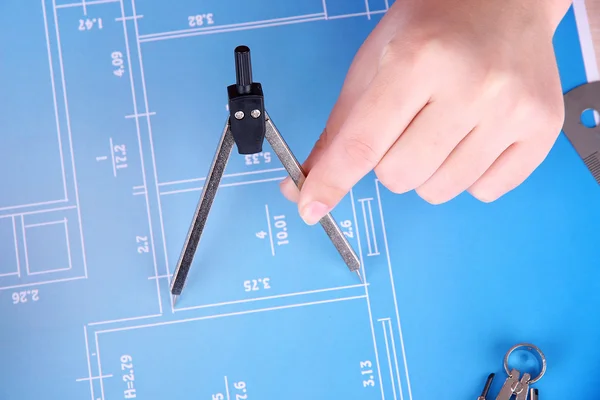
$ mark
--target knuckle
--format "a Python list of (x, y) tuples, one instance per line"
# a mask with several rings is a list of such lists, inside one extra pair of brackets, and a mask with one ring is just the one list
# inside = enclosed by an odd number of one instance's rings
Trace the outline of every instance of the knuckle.
[(322, 150), (326, 148), (329, 143), (329, 136), (327, 128), (325, 128), (320, 135), (314, 145), (314, 148), (318, 150)]
[(379, 64), (384, 67), (389, 65), (393, 66), (397, 64), (401, 60), (402, 54), (395, 42), (391, 41), (386, 43), (382, 50)]
[(418, 40), (408, 40), (394, 39), (385, 44), (383, 47), (379, 61), (379, 66), (384, 69), (389, 68), (398, 69), (400, 65), (409, 66), (414, 65), (418, 58), (423, 53), (420, 45), (422, 42)]
[(375, 165), (379, 162), (379, 158), (373, 147), (368, 143), (363, 140), (356, 138), (351, 138), (345, 140), (343, 147), (346, 154), (352, 162), (357, 164), (357, 166), (362, 167), (370, 167)]

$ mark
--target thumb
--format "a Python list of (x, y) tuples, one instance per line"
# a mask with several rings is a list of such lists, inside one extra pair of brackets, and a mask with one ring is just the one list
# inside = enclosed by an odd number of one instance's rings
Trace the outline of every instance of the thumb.
[[(379, 55), (384, 45), (392, 37), (396, 27), (392, 24), (379, 24), (361, 46), (353, 60), (345, 79), (338, 99), (335, 103), (325, 127), (306, 160), (302, 165), (306, 177), (314, 166), (318, 164), (324, 152), (330, 145), (350, 113), (357, 100), (377, 73)], [(289, 176), (280, 183), (280, 190), (285, 197), (294, 203), (298, 202), (300, 192)]]
[[(327, 129), (325, 128), (318, 139), (306, 160), (302, 165), (303, 172), (306, 176), (312, 168), (319, 160), (324, 151), (328, 145), (331, 139)], [(283, 195), (290, 201), (297, 203), (299, 196), (299, 190), (288, 175), (280, 184), (280, 189)]]

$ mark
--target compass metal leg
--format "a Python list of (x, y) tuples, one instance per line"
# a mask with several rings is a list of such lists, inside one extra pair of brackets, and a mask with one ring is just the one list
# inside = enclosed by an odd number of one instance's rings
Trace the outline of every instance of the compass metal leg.
[(171, 285), (171, 293), (175, 296), (174, 301), (181, 294), (203, 230), (211, 207), (217, 191), (226, 166), (234, 145), (234, 141), (228, 120), (225, 127), (214, 158), (204, 185), (202, 191), (192, 222), (185, 240), (183, 249), (176, 267)]
[[(305, 178), (305, 175), (300, 164), (293, 154), (285, 141), (265, 111), (266, 127), (266, 132), (265, 137), (284, 166), (296, 186), (300, 188)], [(360, 261), (331, 214), (329, 213), (319, 221), (320, 223), (347, 265), (349, 269), (357, 274), (362, 282), (362, 277), (360, 273)]]

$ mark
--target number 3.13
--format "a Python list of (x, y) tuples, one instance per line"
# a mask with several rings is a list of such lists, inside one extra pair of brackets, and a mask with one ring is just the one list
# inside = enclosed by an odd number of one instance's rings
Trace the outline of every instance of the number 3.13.
[(363, 387), (371, 387), (375, 386), (374, 376), (374, 372), (371, 368), (373, 364), (369, 361), (362, 361), (364, 362), (360, 362), (361, 373), (366, 379), (363, 380)]

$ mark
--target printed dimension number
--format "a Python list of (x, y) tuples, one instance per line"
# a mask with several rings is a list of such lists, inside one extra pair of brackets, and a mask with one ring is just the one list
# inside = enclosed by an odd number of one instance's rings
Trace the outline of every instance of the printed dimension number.
[(360, 361), (361, 374), (363, 378), (363, 387), (374, 387), (375, 385), (374, 376), (374, 372), (372, 368), (372, 364), (371, 361), (362, 361), (361, 363)]
[(17, 292), (13, 292), (12, 295), (12, 303), (15, 304), (20, 304), (30, 302), (35, 302), (39, 300), (39, 296), (38, 291), (37, 289), (31, 289), (33, 290), (29, 290)]
[(122, 378), (126, 385), (126, 387), (124, 390), (124, 399), (132, 399), (137, 397), (134, 382), (135, 382), (135, 378), (132, 360), (132, 357), (129, 355), (123, 355), (120, 357), (121, 365), (121, 370), (124, 371)]
[(248, 280), (244, 281), (244, 286), (245, 292), (264, 290), (270, 289), (270, 278), (258, 278), (260, 279), (256, 279)]
[(226, 388), (227, 392), (227, 397), (222, 393), (212, 394), (212, 400), (244, 400), (248, 399), (246, 384), (243, 380), (238, 382), (234, 382), (232, 392), (230, 395), (230, 388), (228, 387)]
[[(268, 219), (269, 228), (269, 232), (261, 231), (256, 233), (256, 237), (260, 239), (264, 239), (269, 235), (270, 240), (273, 241), (273, 233), (277, 239), (276, 244), (279, 246), (289, 244), (287, 223), (285, 215), (278, 215), (273, 217), (273, 221)], [(271, 222), (273, 226), (274, 233), (271, 228)]]
[(214, 24), (214, 17), (212, 13), (207, 13), (203, 14), (200, 14), (188, 16), (188, 26), (194, 28), (192, 27), (197, 27)]

